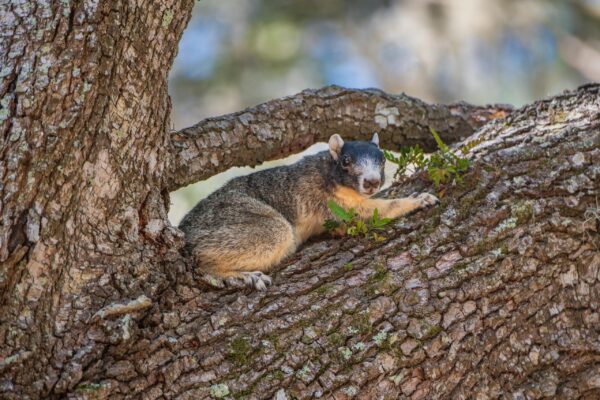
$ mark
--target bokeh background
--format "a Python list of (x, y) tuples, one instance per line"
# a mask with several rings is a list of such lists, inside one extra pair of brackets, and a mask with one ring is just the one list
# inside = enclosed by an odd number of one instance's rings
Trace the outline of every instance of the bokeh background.
[[(233, 112), (271, 99), (330, 84), (356, 88), (377, 87), (391, 93), (404, 93), (432, 102), (449, 102), (463, 100), (473, 103), (505, 103), (521, 105), (590, 81), (600, 81), (600, 0), (224, 0), (202, 0), (196, 3), (191, 20), (179, 45), (179, 52), (170, 76), (170, 91), (173, 102), (173, 122), (175, 130), (191, 125), (206, 117)], [(175, 225), (190, 207), (233, 176), (253, 172), (251, 168), (236, 168), (173, 193), (170, 219)], [(264, 167), (296, 160), (297, 156), (289, 160), (267, 163)], [(308, 151), (323, 149), (317, 145)]]

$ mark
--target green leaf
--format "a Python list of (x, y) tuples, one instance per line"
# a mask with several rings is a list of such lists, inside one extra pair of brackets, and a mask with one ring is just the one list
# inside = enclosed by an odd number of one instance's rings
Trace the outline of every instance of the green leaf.
[(369, 227), (370, 229), (379, 230), (383, 229), (385, 226), (389, 224), (392, 220), (391, 218), (381, 218), (379, 217), (379, 213), (377, 209), (375, 209), (372, 216), (369, 221)]
[(438, 188), (440, 184), (440, 183), (444, 183), (447, 181), (448, 175), (448, 171), (449, 170), (440, 168), (434, 167), (429, 167), (428, 172), (429, 177), (433, 182), (435, 187)]
[(372, 236), (374, 241), (378, 242), (385, 241), (386, 239), (384, 236), (380, 235), (375, 232), (373, 232)]
[[(441, 139), (439, 135), (431, 126), (430, 130), (437, 144), (439, 150), (427, 156), (421, 148), (417, 145), (413, 147), (402, 147), (396, 155), (384, 149), (384, 155), (387, 160), (398, 165), (395, 177), (406, 173), (407, 169), (411, 166), (417, 171), (426, 171), (428, 177), (434, 184), (437, 189), (441, 184), (454, 180), (458, 183), (462, 183), (462, 175), (471, 167), (471, 161), (467, 158), (459, 157), (459, 151), (465, 154), (477, 145), (482, 142), (482, 139), (476, 139), (466, 144), (456, 152), (448, 147)], [(368, 221), (369, 229), (380, 229), (384, 224), (376, 215)]]
[(336, 229), (342, 225), (337, 221), (329, 219), (326, 219), (323, 224), (323, 226), (326, 230), (331, 231)]
[(348, 211), (347, 211), (340, 205), (331, 199), (327, 204), (332, 213), (343, 221), (347, 223), (351, 221), (353, 218), (355, 214), (353, 208)]
[(434, 137), (435, 140), (439, 149), (443, 152), (447, 152), (448, 151), (448, 147), (441, 139), (437, 132), (431, 127), (430, 126), (430, 131)]
[(464, 155), (468, 154), (472, 149), (478, 145), (483, 142), (484, 137), (480, 137), (480, 138), (472, 140), (467, 143), (460, 148), (461, 153)]
[(409, 166), (413, 166), (417, 170), (422, 170), (426, 164), (426, 159), (423, 150), (417, 145), (413, 147), (403, 147), (399, 150), (398, 155), (396, 155), (388, 151), (384, 150), (384, 155), (387, 160), (399, 166), (394, 176), (404, 175), (406, 172)]
[(394, 163), (398, 163), (398, 158), (391, 152), (387, 150), (383, 150), (384, 157), (389, 161)]
[(345, 210), (342, 206), (333, 201), (329, 201), (328, 206), (334, 215), (339, 218), (342, 222), (331, 219), (326, 219), (323, 224), (324, 228), (330, 231), (343, 227), (347, 235), (355, 237), (361, 235), (368, 239), (379, 241), (385, 240), (385, 237), (379, 235), (374, 231), (381, 230), (392, 221), (392, 218), (380, 217), (378, 209), (374, 209), (372, 216), (366, 220), (359, 218), (354, 209)]
[(357, 234), (362, 234), (366, 236), (368, 232), (368, 228), (366, 223), (365, 222), (361, 220), (357, 220), (356, 223), (356, 230)]
[(461, 172), (462, 172), (467, 170), (470, 166), (470, 160), (469, 160), (465, 158), (460, 158), (460, 157), (456, 160), (457, 170)]

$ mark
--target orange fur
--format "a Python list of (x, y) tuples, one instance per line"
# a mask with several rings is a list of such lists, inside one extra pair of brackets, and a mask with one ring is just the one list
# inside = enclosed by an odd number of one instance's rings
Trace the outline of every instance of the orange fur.
[(310, 237), (318, 234), (324, 232), (323, 224), (323, 220), (318, 216), (305, 212), (299, 217), (295, 224), (294, 231), (298, 242), (301, 243), (305, 241)]
[(221, 277), (240, 277), (242, 271), (267, 271), (288, 256), (294, 253), (297, 247), (296, 240), (291, 230), (288, 232), (282, 232), (282, 239), (277, 243), (272, 243), (267, 250), (265, 247), (249, 248), (239, 248), (234, 252), (225, 253), (217, 250), (214, 254), (202, 254), (204, 260), (208, 259), (213, 260), (211, 267), (212, 272)]
[(377, 208), (380, 216), (390, 218), (397, 218), (421, 207), (422, 203), (419, 199), (410, 197), (397, 199), (372, 199), (362, 194), (351, 188), (343, 186), (337, 186), (334, 192), (334, 197), (337, 202), (346, 209), (353, 208), (361, 218), (368, 218), (372, 216), (374, 210)]

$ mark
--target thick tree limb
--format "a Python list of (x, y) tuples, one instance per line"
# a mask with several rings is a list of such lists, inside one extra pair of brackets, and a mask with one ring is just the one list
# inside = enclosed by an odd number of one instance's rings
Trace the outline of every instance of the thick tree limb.
[(267, 102), (240, 112), (204, 120), (193, 126), (174, 133), (172, 138), (170, 175), (166, 177), (165, 185), (172, 190), (206, 178), (234, 166), (255, 165), (268, 160), (280, 158), (295, 153), (319, 141), (326, 141), (332, 133), (339, 133), (346, 139), (365, 140), (378, 131), (383, 148), (396, 149), (403, 146), (418, 144), (428, 150), (435, 149), (435, 144), (429, 131), (430, 127), (436, 129), (447, 143), (456, 142), (492, 119), (505, 116), (511, 111), (511, 107), (498, 105), (481, 107), (463, 103), (448, 105), (432, 105), (406, 95), (391, 95), (375, 89), (359, 90), (331, 86), (316, 90), (306, 90), (296, 95)]
[[(74, 376), (72, 386), (53, 388), (53, 394), (82, 398), (93, 389), (94, 398), (166, 398), (189, 399), (239, 398), (428, 399), (467, 398), (597, 398), (600, 394), (600, 295), (600, 245), (597, 200), (600, 193), (600, 87), (595, 84), (515, 111), (506, 121), (486, 125), (475, 136), (483, 141), (474, 149), (476, 164), (461, 186), (449, 187), (439, 206), (399, 220), (380, 244), (359, 239), (323, 240), (309, 244), (273, 275), (275, 284), (266, 292), (209, 289), (202, 285), (182, 258), (165, 266), (171, 276), (170, 285), (153, 298), (153, 304), (141, 321), (117, 320), (104, 331), (90, 330), (83, 348), (94, 350), (64, 368), (63, 376)], [(433, 190), (417, 178), (396, 191)]]

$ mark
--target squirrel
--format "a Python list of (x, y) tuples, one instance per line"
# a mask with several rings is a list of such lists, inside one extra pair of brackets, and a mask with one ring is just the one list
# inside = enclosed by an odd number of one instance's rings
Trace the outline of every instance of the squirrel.
[(201, 201), (184, 217), (179, 227), (183, 232), (185, 240), (184, 250), (202, 272), (234, 286), (244, 285), (253, 286), (259, 290), (265, 290), (272, 280), (266, 273), (296, 251), (300, 245), (310, 237), (324, 232), (324, 220), (333, 217), (327, 205), (329, 200), (334, 200), (346, 209), (353, 208), (360, 218), (368, 219), (376, 208), (382, 217), (397, 218), (414, 210), (436, 204), (440, 200), (428, 193), (422, 193), (416, 196), (394, 199), (370, 198), (383, 186), (385, 158), (379, 146), (379, 139), (376, 132), (370, 141), (345, 141), (337, 133), (331, 136), (328, 143), (329, 149), (302, 159), (294, 164), (272, 168), (233, 179)]

